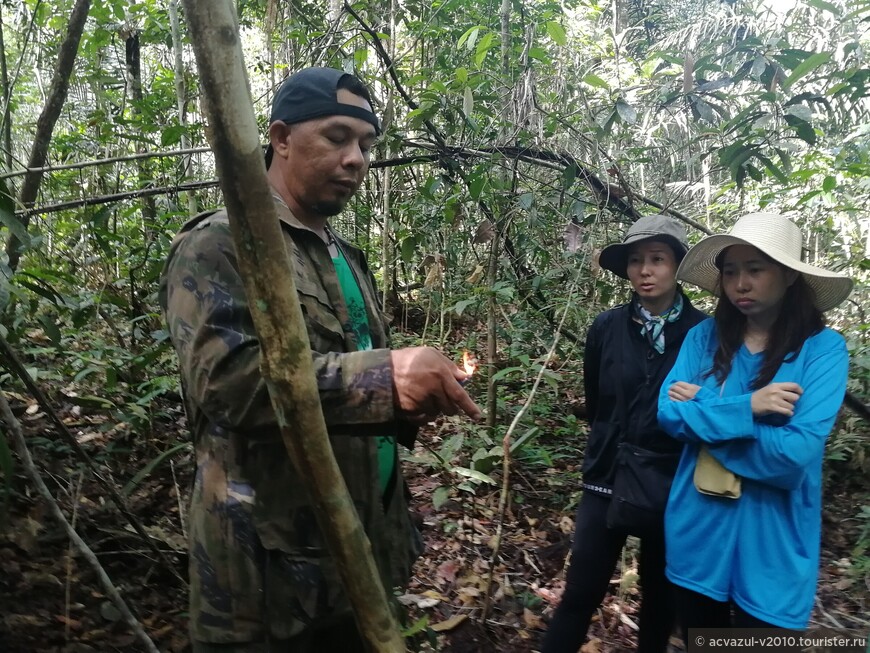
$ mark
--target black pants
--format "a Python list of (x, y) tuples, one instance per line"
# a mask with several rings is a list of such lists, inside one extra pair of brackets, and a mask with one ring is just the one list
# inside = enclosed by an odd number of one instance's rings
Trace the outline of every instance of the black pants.
[(677, 600), (679, 619), (685, 640), (688, 635), (688, 628), (778, 628), (751, 615), (732, 602), (728, 601), (724, 602), (718, 601), (707, 596), (682, 587), (676, 587), (675, 592)]
[[(567, 574), (565, 591), (544, 639), (542, 653), (576, 653), (584, 641), (593, 615), (604, 598), (626, 540), (627, 534), (606, 528), (606, 515), (611, 499), (585, 491), (577, 508), (576, 525), (571, 561)], [(641, 539), (640, 562), (639, 568), (641, 592), (638, 652), (643, 653), (660, 653), (665, 651), (675, 622), (675, 605), (671, 585), (664, 575), (665, 563), (664, 534), (663, 529)]]

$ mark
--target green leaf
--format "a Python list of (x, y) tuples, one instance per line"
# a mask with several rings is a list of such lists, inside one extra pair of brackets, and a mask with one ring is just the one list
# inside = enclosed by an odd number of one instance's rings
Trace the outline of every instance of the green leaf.
[(463, 112), (466, 116), (470, 116), (472, 114), (474, 106), (474, 99), (472, 90), (470, 87), (466, 86), (463, 92), (463, 102), (462, 106)]
[(458, 67), (455, 72), (456, 81), (463, 85), (467, 83), (468, 79), (468, 70), (463, 67)]
[(530, 440), (537, 436), (541, 429), (536, 426), (530, 428), (521, 436), (514, 441), (510, 446), (510, 453), (513, 454), (519, 450)]
[(562, 188), (566, 190), (570, 188), (573, 184), (577, 177), (578, 167), (573, 163), (571, 163), (563, 170), (562, 175)]
[(57, 325), (56, 321), (46, 314), (42, 314), (39, 318), (40, 324), (41, 322), (44, 331), (56, 348), (60, 348), (61, 342), (61, 333)]
[(161, 146), (164, 147), (175, 145), (180, 141), (186, 130), (185, 126), (179, 125), (171, 125), (163, 130), (161, 134)]
[(767, 67), (767, 59), (763, 56), (759, 55), (753, 60), (750, 73), (751, 76), (756, 79), (759, 79), (764, 72)]
[(425, 630), (428, 626), (429, 622), (429, 615), (424, 615), (409, 627), (402, 631), (402, 636), (406, 638), (414, 635)]
[(13, 234), (18, 238), (25, 247), (29, 247), (30, 243), (30, 238), (25, 228), (15, 215), (14, 206), (14, 200), (8, 190), (5, 179), (0, 179), (0, 222)]
[(464, 442), (464, 436), (462, 432), (457, 432), (445, 441), (442, 445), (438, 453), (439, 456), (443, 461), (448, 462), (453, 459), (461, 448)]
[(369, 50), (368, 48), (357, 48), (354, 52), (353, 56), (355, 68), (358, 69), (362, 68), (365, 64), (368, 58)]
[(821, 194), (824, 191), (818, 190), (814, 190), (809, 192), (808, 192), (801, 197), (797, 202), (798, 205), (803, 204), (807, 202), (811, 199)]
[(793, 116), (800, 120), (808, 123), (812, 121), (812, 111), (808, 106), (801, 104), (793, 104), (784, 111), (787, 116)]
[(783, 169), (787, 174), (791, 174), (792, 170), (791, 157), (787, 151), (781, 148), (774, 148), (778, 155)]
[(763, 180), (763, 175), (761, 171), (755, 166), (751, 164), (745, 164), (744, 168), (747, 174), (754, 180), (760, 182)]
[(73, 404), (86, 408), (97, 409), (112, 409), (117, 408), (116, 404), (107, 398), (90, 395), (82, 395), (80, 396), (65, 396), (66, 400)]
[(752, 157), (756, 150), (741, 143), (737, 143), (720, 150), (719, 155), (720, 162), (724, 165), (728, 167), (732, 178), (737, 181), (743, 167), (744, 163)]
[(555, 21), (550, 21), (546, 23), (546, 29), (549, 36), (555, 43), (561, 46), (565, 46), (567, 43), (567, 38), (566, 33), (562, 25)]
[(696, 90), (699, 92), (709, 92), (723, 88), (733, 84), (734, 81), (729, 75), (723, 78), (706, 82), (698, 86)]
[[(92, 374), (100, 372), (100, 368), (92, 366), (88, 366), (82, 370), (77, 373), (73, 378), (74, 382), (79, 382), (83, 379)], [(112, 367), (108, 369), (113, 369)]]
[(616, 102), (616, 110), (621, 120), (627, 124), (633, 124), (636, 122), (637, 116), (636, 110), (621, 99)]
[(758, 158), (763, 162), (765, 166), (781, 184), (788, 184), (789, 182), (788, 176), (766, 156), (759, 155)]
[(529, 57), (538, 61), (545, 62), (550, 62), (551, 58), (548, 53), (544, 48), (537, 46), (533, 46), (528, 50)]
[(810, 123), (795, 116), (787, 113), (784, 117), (786, 121), (795, 131), (798, 137), (810, 145), (815, 145), (817, 140), (817, 136), (814, 129)]
[(449, 498), (450, 492), (450, 488), (445, 486), (440, 486), (433, 491), (432, 498), (432, 502), (433, 506), (437, 511)]
[(595, 87), (601, 88), (606, 90), (610, 90), (610, 86), (605, 80), (598, 76), (591, 73), (584, 76), (582, 80), (585, 83)]
[(406, 263), (410, 263), (413, 259), (417, 244), (417, 240), (415, 236), (409, 236), (402, 241), (401, 248), (401, 257)]
[(486, 483), (492, 485), (496, 485), (496, 482), (491, 477), (476, 470), (463, 467), (453, 467), (452, 471), (460, 475), (468, 478), (474, 481)]
[(472, 459), (471, 468), (484, 474), (489, 474), (493, 469), (501, 458), (503, 453), (500, 447), (495, 447), (495, 455), (492, 451), (488, 451), (484, 448), (480, 448), (474, 455)]
[(524, 370), (524, 368), (519, 366), (513, 366), (504, 368), (498, 371), (492, 375), (491, 380), (495, 382), (499, 381), (507, 377), (512, 374), (517, 373), (522, 373)]
[(825, 53), (814, 53), (797, 66), (783, 83), (783, 87), (787, 89), (796, 81), (827, 62), (831, 59), (831, 53), (823, 52)]
[[(33, 283), (21, 277), (24, 275), (17, 275), (15, 278), (18, 285), (28, 289), (52, 302), (54, 305), (63, 304), (63, 297), (56, 292), (52, 287), (41, 280), (37, 279), (37, 283)], [(43, 287), (44, 285), (48, 287)]]
[(117, 385), (117, 370), (114, 366), (110, 366), (105, 369), (106, 384), (105, 389), (109, 390), (113, 390)]
[(694, 107), (696, 110), (699, 117), (704, 120), (710, 123), (714, 123), (717, 122), (717, 116), (711, 105), (707, 102), (700, 98), (697, 98)]
[(461, 48), (464, 43), (469, 51), (473, 49), (477, 40), (480, 30), (485, 28), (479, 25), (470, 28), (461, 36), (456, 47)]
[(601, 128), (601, 135), (607, 135), (611, 132), (613, 125), (619, 116), (615, 107), (609, 114), (606, 120)]
[(475, 298), (470, 299), (466, 299), (458, 301), (453, 308), (453, 311), (459, 316), (461, 316), (465, 310), (471, 306), (476, 305), (479, 301)]
[(419, 107), (409, 112), (407, 118), (409, 126), (415, 128), (419, 128), (425, 121), (429, 120), (437, 113), (438, 109), (437, 107), (430, 103), (424, 103)]
[(527, 192), (521, 194), (517, 199), (519, 206), (524, 209), (527, 210), (531, 208), (534, 202), (535, 193)]
[(495, 34), (491, 32), (488, 33), (478, 42), (474, 59), (476, 65), (480, 67), (485, 59), (495, 39)]
[(160, 464), (165, 460), (182, 450), (189, 449), (191, 445), (187, 442), (178, 442), (169, 449), (161, 453), (149, 462), (141, 469), (134, 476), (122, 489), (122, 495), (127, 496)]
[(0, 310), (4, 310), (8, 304), (10, 296), (9, 284), (7, 278), (4, 276), (0, 276)]
[(478, 200), (485, 185), (486, 181), (486, 177), (482, 174), (477, 174), (472, 176), (468, 185), (470, 197), (474, 200)]
[(806, 4), (815, 8), (832, 13), (835, 16), (839, 17), (842, 13), (839, 7), (831, 3), (824, 0), (805, 0)]
[(837, 184), (836, 177), (829, 175), (825, 177), (822, 186), (823, 192), (831, 192), (836, 188)]

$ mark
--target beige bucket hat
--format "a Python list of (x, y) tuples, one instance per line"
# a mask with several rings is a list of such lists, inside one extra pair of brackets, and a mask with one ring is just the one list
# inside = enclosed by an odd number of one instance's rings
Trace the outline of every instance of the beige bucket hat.
[(678, 264), (688, 250), (688, 246), (685, 227), (674, 220), (663, 215), (651, 215), (642, 217), (632, 224), (621, 243), (610, 244), (601, 251), (598, 262), (601, 267), (610, 271), (623, 278), (628, 280), (627, 267), (629, 253), (632, 247), (642, 242), (649, 241), (658, 241), (668, 244), (674, 252), (675, 259)]
[(716, 264), (717, 258), (724, 249), (735, 244), (743, 244), (755, 247), (775, 261), (801, 274), (814, 292), (816, 307), (823, 312), (831, 309), (843, 302), (851, 291), (854, 282), (846, 276), (802, 262), (801, 257), (803, 239), (800, 229), (793, 221), (779, 214), (771, 213), (753, 213), (740, 217), (727, 234), (719, 234), (706, 237), (690, 249), (679, 266), (676, 278), (700, 287), (718, 295), (719, 270)]

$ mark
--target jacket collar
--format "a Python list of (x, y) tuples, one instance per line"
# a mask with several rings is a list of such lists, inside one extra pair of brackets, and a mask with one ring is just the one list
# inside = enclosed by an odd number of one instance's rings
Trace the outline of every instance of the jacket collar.
[[(284, 201), (276, 191), (272, 190), (272, 196), (274, 200), (279, 221), (295, 230), (308, 232), (322, 242), (322, 237), (312, 229), (301, 222), (292, 212)], [(327, 222), (326, 229), (334, 240), (338, 241), (342, 247), (346, 251), (348, 247), (352, 247), (349, 242), (339, 236)]]
[(314, 230), (305, 225), (294, 215), (280, 195), (273, 189), (272, 196), (276, 206), (276, 210), (279, 220), (285, 224), (295, 229), (300, 230), (308, 231), (319, 237)]

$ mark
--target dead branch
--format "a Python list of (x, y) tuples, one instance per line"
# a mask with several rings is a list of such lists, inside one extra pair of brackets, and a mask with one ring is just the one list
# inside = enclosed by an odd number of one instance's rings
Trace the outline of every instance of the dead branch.
[(144, 152), (128, 155), (94, 160), (82, 161), (75, 163), (14, 170), (0, 174), (0, 179), (5, 179), (23, 176), (27, 174), (75, 170), (115, 163), (157, 158), (164, 158), (211, 152), (209, 147), (180, 149), (151, 152)]
[(60, 203), (16, 211), (16, 216), (26, 215), (31, 216), (52, 213), (60, 211), (117, 202), (125, 200), (160, 195), (166, 195), (178, 193), (184, 191), (205, 189), (217, 187), (220, 183), (216, 180), (209, 180), (200, 182), (192, 182), (165, 187), (147, 188), (121, 193), (69, 201)]
[[(43, 206), (17, 210), (16, 217), (41, 215), (91, 206), (107, 204), (150, 196), (179, 194), (183, 192), (201, 190), (219, 187), (219, 180), (213, 179), (204, 181), (190, 182), (169, 186), (146, 188), (131, 191), (62, 202)], [(371, 168), (380, 168), (409, 165), (419, 163), (436, 163), (440, 158), (437, 154), (400, 157), (373, 162)], [(83, 167), (101, 163), (109, 159), (98, 162), (85, 162), (75, 167)], [(126, 157), (116, 160), (126, 160)], [(177, 153), (184, 153), (180, 149)], [(145, 158), (145, 154), (138, 158)], [(52, 168), (56, 170), (61, 168)]]
[(27, 447), (25, 438), (20, 423), (15, 417), (5, 397), (0, 393), (0, 412), (11, 433), (14, 444), (23, 465), (38, 492), (46, 503), (51, 513), (67, 533), (68, 537), (91, 566), (110, 599), (146, 650), (150, 653), (159, 653), (157, 648), (132, 613), (91, 549), (81, 538), (67, 520), (39, 473)]
[[(370, 167), (374, 169), (395, 167), (426, 163), (437, 163), (443, 165), (445, 160), (460, 160), (492, 156), (493, 154), (556, 170), (564, 170), (568, 165), (578, 169), (578, 176), (585, 180), (595, 197), (610, 208), (633, 219), (637, 219), (641, 214), (617, 197), (608, 195), (608, 186), (586, 166), (567, 153), (560, 153), (538, 148), (516, 147), (483, 147), (475, 148), (444, 146), (418, 141), (406, 141), (405, 146), (434, 150), (432, 155), (412, 155), (379, 160), (372, 163)], [(166, 195), (217, 187), (217, 179), (144, 189), (63, 202), (18, 210), (16, 216), (32, 216), (158, 195)], [(706, 234), (712, 233), (706, 226), (684, 214), (632, 189), (632, 197), (669, 215)], [(152, 156), (171, 156), (202, 151), (197, 149), (145, 154), (53, 167), (47, 167), (42, 170), (56, 170), (85, 167), (115, 161), (123, 161)]]

